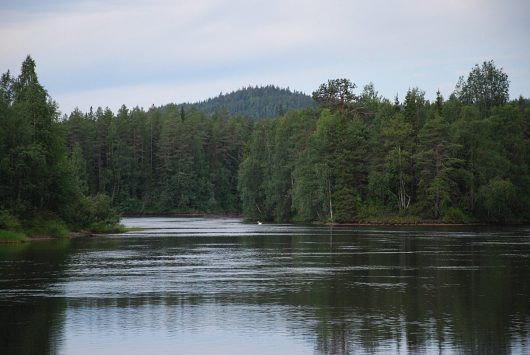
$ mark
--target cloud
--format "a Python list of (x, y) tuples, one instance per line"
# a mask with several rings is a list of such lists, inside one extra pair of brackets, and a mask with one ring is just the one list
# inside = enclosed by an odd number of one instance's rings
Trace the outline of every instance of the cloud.
[[(3, 44), (0, 66), (3, 72), (8, 69), (15, 71), (29, 52), (36, 60), (40, 79), (65, 111), (72, 110), (75, 98), (80, 106), (91, 106), (90, 100), (108, 99), (109, 106), (117, 106), (109, 97), (129, 102), (120, 91), (140, 100), (148, 89), (163, 99), (169, 98), (166, 92), (173, 92), (187, 100), (186, 92), (196, 92), (200, 98), (251, 83), (286, 85), (309, 92), (331, 77), (348, 77), (360, 85), (372, 80), (383, 95), (392, 97), (396, 91), (403, 93), (410, 87), (419, 86), (434, 94), (437, 88), (448, 87), (475, 64), (492, 58), (508, 72), (527, 74), (512, 78), (512, 86), (526, 96), (530, 96), (530, 78), (524, 68), (530, 64), (530, 45), (525, 36), (530, 30), (526, 16), (530, 7), (526, 1), (468, 0), (429, 1), (423, 0), (374, 0), (370, 1), (324, 0), (313, 1), (291, 0), (231, 0), (203, 0), (199, 1), (141, 0), (97, 0), (74, 2), (59, 0), (44, 3), (31, 0), (22, 0), (16, 4), (0, 10), (0, 39)], [(175, 88), (190, 87), (180, 94)]]
[(61, 112), (68, 114), (76, 107), (85, 112), (91, 108), (108, 107), (115, 111), (123, 104), (130, 108), (137, 106), (147, 108), (153, 105), (160, 106), (172, 102), (176, 103), (201, 101), (218, 95), (222, 92), (227, 93), (247, 86), (272, 85), (278, 85), (282, 87), (288, 87), (293, 79), (302, 86), (311, 88), (306, 93), (310, 94), (314, 87), (312, 78), (325, 78), (327, 71), (320, 68), (313, 69), (306, 68), (294, 73), (278, 70), (264, 71), (258, 75), (253, 73), (248, 75), (240, 74), (229, 77), (214, 78), (206, 77), (201, 80), (193, 80), (170, 83), (148, 83), (109, 87), (59, 93), (49, 92), (52, 97), (61, 104)]

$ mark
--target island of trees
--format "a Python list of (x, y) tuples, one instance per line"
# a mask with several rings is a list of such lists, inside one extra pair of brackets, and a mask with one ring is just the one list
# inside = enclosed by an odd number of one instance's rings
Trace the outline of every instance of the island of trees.
[(419, 88), (409, 89), (403, 100), (382, 98), (371, 83), (356, 92), (356, 85), (347, 79), (330, 80), (313, 93), (312, 98), (275, 87), (250, 88), (196, 104), (172, 104), (147, 109), (121, 107), (116, 113), (102, 108), (85, 112), (77, 110), (60, 118), (57, 107), (38, 81), (33, 60), (28, 55), (17, 78), (5, 73), (0, 80), (0, 229), (4, 233), (64, 235), (67, 230), (83, 229), (97, 231), (113, 229), (118, 219), (117, 211), (128, 213), (195, 213), (240, 214), (251, 220), (273, 221), (395, 223), (460, 223), (481, 222), (512, 223), (528, 221), (530, 216), (530, 101), (524, 98), (509, 101), (507, 75), (491, 61), (475, 66), (467, 77), (460, 78), (454, 92), (446, 100), (439, 93), (432, 103)]

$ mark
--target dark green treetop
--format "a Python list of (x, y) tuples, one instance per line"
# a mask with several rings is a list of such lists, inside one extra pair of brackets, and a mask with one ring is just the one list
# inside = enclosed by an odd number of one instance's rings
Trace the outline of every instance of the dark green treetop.
[(497, 68), (493, 60), (485, 61), (480, 67), (477, 63), (469, 74), (466, 80), (461, 77), (457, 86), (456, 90), (459, 97), (464, 103), (470, 104), (474, 104), (478, 106), (483, 116), (488, 113), (491, 107), (500, 105), (509, 101), (509, 82), (507, 74), (503, 70), (503, 68)]
[(320, 85), (319, 89), (312, 93), (312, 97), (321, 107), (326, 108), (343, 113), (355, 102), (358, 101), (358, 97), (353, 92), (357, 85), (348, 79), (341, 78), (343, 79), (338, 79), (328, 80), (328, 82)]

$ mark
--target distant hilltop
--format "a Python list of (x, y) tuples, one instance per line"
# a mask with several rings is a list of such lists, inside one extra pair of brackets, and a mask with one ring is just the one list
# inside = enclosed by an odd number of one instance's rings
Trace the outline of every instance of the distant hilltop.
[(247, 87), (225, 94), (221, 93), (219, 96), (195, 103), (189, 103), (179, 104), (187, 111), (193, 107), (207, 114), (212, 114), (220, 110), (225, 110), (229, 116), (235, 116), (237, 115), (261, 119), (282, 115), (291, 110), (296, 110), (304, 108), (312, 108), (316, 106), (313, 100), (310, 96), (300, 92), (269, 85), (258, 87)]

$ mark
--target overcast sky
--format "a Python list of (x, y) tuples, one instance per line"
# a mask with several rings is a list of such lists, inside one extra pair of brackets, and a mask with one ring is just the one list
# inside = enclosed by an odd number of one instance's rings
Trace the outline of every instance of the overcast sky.
[(331, 78), (348, 78), (361, 87), (371, 81), (382, 96), (393, 98), (397, 93), (402, 99), (408, 88), (418, 87), (426, 92), (427, 99), (433, 98), (438, 88), (447, 97), (453, 90), (459, 76), (468, 74), (474, 64), (492, 59), (510, 76), (510, 97), (530, 96), (530, 0), (283, 0), (190, 0), (0, 0), (0, 71), (18, 75), (21, 63), (28, 53), (35, 59), (40, 80), (63, 113), (68, 113), (77, 106), (85, 112), (90, 107), (107, 106), (114, 110), (123, 104), (129, 107), (201, 100), (246, 86), (272, 84), (309, 93)]

